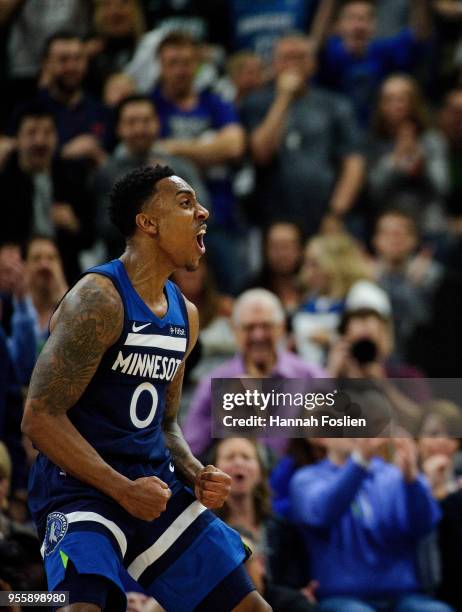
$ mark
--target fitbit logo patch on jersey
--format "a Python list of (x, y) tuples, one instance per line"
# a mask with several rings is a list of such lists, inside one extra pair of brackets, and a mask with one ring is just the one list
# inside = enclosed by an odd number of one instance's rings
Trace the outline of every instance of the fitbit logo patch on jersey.
[(186, 334), (185, 328), (177, 326), (172, 326), (171, 324), (170, 329), (170, 334), (173, 335), (180, 336), (184, 337)]
[(47, 520), (47, 524), (44, 542), (44, 554), (47, 555), (53, 552), (57, 546), (59, 544), (66, 534), (68, 529), (68, 521), (65, 515), (59, 512), (54, 512), (49, 514)]

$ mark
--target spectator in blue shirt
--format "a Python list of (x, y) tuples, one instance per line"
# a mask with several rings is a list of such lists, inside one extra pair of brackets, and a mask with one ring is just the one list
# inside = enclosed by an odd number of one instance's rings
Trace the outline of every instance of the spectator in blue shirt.
[(222, 282), (222, 290), (233, 291), (239, 266), (237, 262), (239, 234), (237, 230), (234, 195), (232, 188), (232, 170), (230, 164), (240, 158), (244, 150), (245, 136), (233, 105), (223, 100), (217, 95), (208, 91), (196, 92), (193, 87), (194, 74), (197, 66), (197, 48), (194, 40), (187, 34), (173, 32), (165, 37), (157, 50), (161, 66), (160, 83), (151, 94), (161, 123), (160, 144), (164, 152), (184, 157), (195, 163), (202, 171), (211, 197), (213, 216), (209, 224), (208, 247), (212, 261), (220, 261), (222, 267), (216, 275)]
[[(426, 0), (415, 0), (411, 1), (410, 27), (402, 30), (394, 36), (380, 39), (375, 37), (376, 25), (374, 5), (370, 0), (346, 0), (340, 10), (337, 23), (337, 33), (328, 38), (321, 52), (318, 77), (320, 83), (328, 88), (348, 96), (353, 102), (358, 118), (364, 127), (367, 123), (378, 87), (385, 77), (394, 72), (409, 72), (415, 69), (424, 48), (423, 44), (431, 35), (431, 24)], [(315, 34), (320, 44), (329, 24), (337, 0), (327, 0), (320, 5), (319, 11), (323, 13), (323, 26)]]
[[(27, 386), (35, 363), (36, 353), (34, 346), (34, 321), (29, 309), (26, 295), (27, 287), (25, 270), (22, 258), (20, 245), (7, 242), (0, 246), (0, 328), (5, 334), (6, 344), (15, 376), (19, 385)], [(1, 412), (2, 393), (6, 393), (6, 388), (0, 379), (0, 410)], [(3, 366), (2, 375), (6, 375), (6, 370)]]
[(275, 42), (281, 37), (295, 30), (302, 31), (308, 31), (318, 5), (323, 3), (318, 0), (265, 0), (265, 2), (250, 2), (246, 0), (228, 0), (232, 39), (232, 48), (252, 50), (266, 60), (270, 62)]
[(12, 490), (26, 488), (27, 474), (26, 457), (22, 446), (20, 424), (22, 416), (22, 393), (16, 374), (16, 369), (11, 357), (4, 331), (0, 325), (0, 440), (4, 442), (7, 447), (12, 459)]
[(328, 458), (314, 465), (302, 468), (295, 475), (290, 484), (292, 516), (296, 523), (303, 526), (306, 546), (313, 578), (319, 582), (320, 611), (325, 612), (364, 612), (383, 611), (406, 612), (448, 612), (451, 608), (423, 594), (416, 566), (417, 549), (420, 540), (435, 528), (440, 518), (440, 511), (427, 482), (418, 472), (416, 443), (408, 438), (395, 438), (395, 465), (387, 463), (376, 455), (386, 439), (324, 439), (328, 450)]

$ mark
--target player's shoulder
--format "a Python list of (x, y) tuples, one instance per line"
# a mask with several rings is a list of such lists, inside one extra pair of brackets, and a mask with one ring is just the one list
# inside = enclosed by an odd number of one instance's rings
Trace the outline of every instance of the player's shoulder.
[(87, 321), (93, 324), (97, 333), (104, 329), (108, 340), (117, 338), (122, 331), (124, 318), (124, 310), (121, 296), (111, 280), (107, 277), (96, 273), (87, 273), (67, 293), (53, 316), (50, 326), (52, 332), (58, 324), (68, 325), (81, 321)]
[(89, 308), (94, 307), (113, 310), (114, 311), (123, 310), (123, 304), (119, 292), (110, 278), (104, 275), (92, 272), (90, 272), (82, 277), (70, 290), (66, 295), (62, 303), (68, 305), (75, 305), (82, 304)]

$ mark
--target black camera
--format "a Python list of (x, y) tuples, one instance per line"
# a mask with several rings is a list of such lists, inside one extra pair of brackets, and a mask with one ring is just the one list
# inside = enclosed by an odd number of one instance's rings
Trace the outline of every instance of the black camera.
[(353, 358), (361, 365), (365, 365), (376, 361), (378, 353), (378, 349), (376, 344), (370, 339), (365, 338), (357, 341), (352, 344), (350, 348), (350, 353)]

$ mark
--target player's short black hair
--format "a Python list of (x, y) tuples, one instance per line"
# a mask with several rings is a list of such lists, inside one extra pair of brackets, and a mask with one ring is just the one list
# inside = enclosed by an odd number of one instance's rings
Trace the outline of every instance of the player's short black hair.
[(109, 211), (111, 221), (119, 230), (126, 239), (130, 238), (134, 234), (136, 227), (135, 216), (140, 213), (144, 204), (155, 194), (157, 182), (163, 179), (175, 175), (174, 170), (168, 166), (164, 166), (156, 165), (155, 167), (149, 166), (136, 169), (132, 171), (116, 182), (111, 191)]

